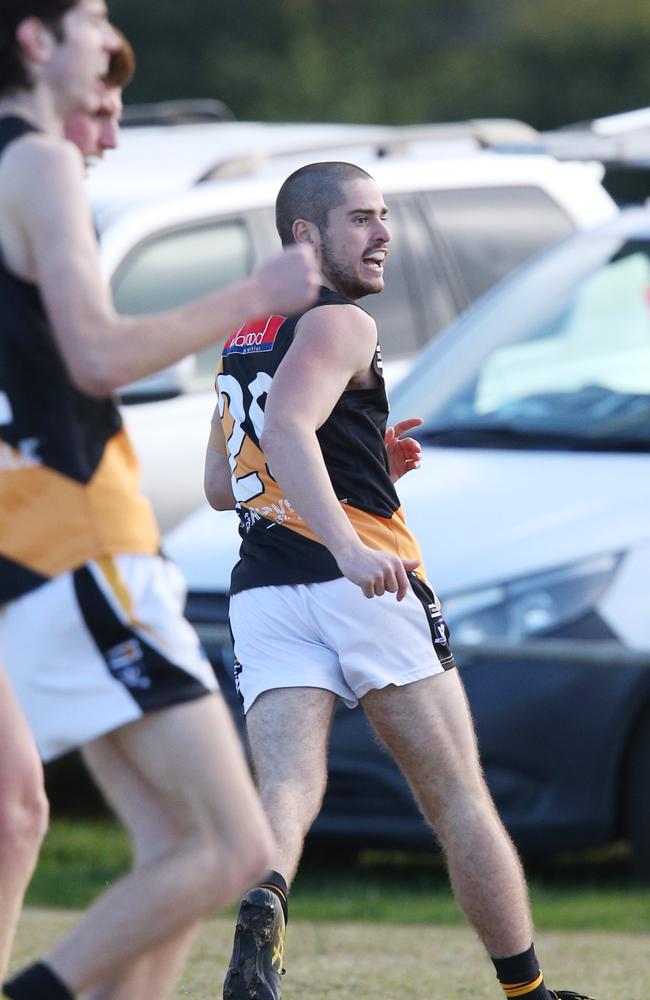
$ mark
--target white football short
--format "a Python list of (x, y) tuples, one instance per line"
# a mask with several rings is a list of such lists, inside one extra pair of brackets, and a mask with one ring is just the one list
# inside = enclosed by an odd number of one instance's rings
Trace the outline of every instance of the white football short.
[(219, 685), (194, 631), (183, 616), (185, 585), (177, 566), (161, 556), (127, 554), (103, 558), (54, 579), (0, 608), (0, 654), (45, 762), (141, 717), (144, 713), (196, 699), (216, 690)]
[(316, 687), (331, 691), (352, 709), (368, 691), (391, 685), (402, 686), (456, 666), (448, 643), (449, 635), (437, 600), (429, 587), (410, 573), (411, 587), (400, 603), (393, 593), (368, 599), (356, 585), (344, 578), (321, 583), (259, 587), (237, 593), (230, 598), (230, 619), (235, 651), (235, 680), (246, 713), (262, 692), (277, 688)]

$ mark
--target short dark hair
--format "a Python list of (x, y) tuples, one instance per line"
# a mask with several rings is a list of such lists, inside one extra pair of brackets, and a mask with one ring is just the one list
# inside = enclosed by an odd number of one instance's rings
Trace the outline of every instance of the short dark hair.
[(0, 0), (0, 96), (18, 90), (30, 90), (34, 83), (23, 60), (16, 34), (19, 24), (26, 18), (34, 17), (39, 19), (52, 30), (58, 41), (63, 37), (61, 22), (64, 15), (78, 4), (79, 0)]
[(118, 87), (122, 89), (130, 83), (135, 73), (136, 64), (134, 51), (129, 41), (119, 29), (113, 25), (113, 29), (120, 42), (119, 48), (110, 55), (108, 70), (102, 80), (107, 87)]
[(313, 223), (321, 233), (326, 230), (329, 212), (343, 203), (345, 199), (343, 185), (346, 181), (373, 178), (366, 171), (354, 164), (338, 161), (326, 161), (312, 163), (298, 169), (285, 180), (276, 199), (276, 226), (284, 247), (295, 243), (292, 230), (294, 222), (301, 218)]

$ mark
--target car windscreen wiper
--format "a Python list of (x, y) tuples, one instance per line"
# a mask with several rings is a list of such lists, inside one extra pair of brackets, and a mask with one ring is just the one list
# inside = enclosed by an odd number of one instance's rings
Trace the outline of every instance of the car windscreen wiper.
[(509, 424), (454, 424), (425, 426), (416, 430), (415, 435), (422, 443), (435, 446), (446, 447), (558, 450), (593, 451), (598, 452), (650, 452), (650, 438), (628, 437), (604, 435), (591, 435), (573, 431), (549, 430), (545, 428), (525, 427)]

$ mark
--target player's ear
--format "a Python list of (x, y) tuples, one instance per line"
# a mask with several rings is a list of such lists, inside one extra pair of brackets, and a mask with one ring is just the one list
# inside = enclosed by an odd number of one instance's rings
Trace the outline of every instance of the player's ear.
[(19, 22), (16, 31), (16, 37), (26, 58), (33, 62), (42, 64), (48, 62), (54, 49), (55, 41), (53, 34), (38, 17), (28, 17)]
[(314, 245), (317, 248), (320, 244), (320, 236), (317, 227), (312, 223), (304, 219), (298, 219), (294, 221), (292, 228), (293, 236), (296, 243), (301, 244), (305, 243)]

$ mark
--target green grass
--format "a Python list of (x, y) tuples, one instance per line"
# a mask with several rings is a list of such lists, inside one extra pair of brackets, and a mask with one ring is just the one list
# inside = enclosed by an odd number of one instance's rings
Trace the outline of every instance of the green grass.
[[(441, 858), (396, 852), (365, 851), (352, 863), (332, 853), (325, 857), (311, 849), (306, 856), (291, 894), (292, 919), (320, 922), (331, 921), (390, 923), (409, 925), (461, 925), (465, 922), (450, 892)], [(628, 854), (618, 846), (605, 852), (561, 857), (529, 866), (529, 881), (536, 925), (543, 930), (593, 930), (647, 933), (650, 929), (650, 888), (635, 885), (631, 879)], [(33, 906), (83, 908), (104, 888), (128, 869), (130, 854), (126, 835), (112, 823), (63, 820), (53, 820), (26, 901)]]
[(111, 822), (71, 820), (52, 820), (42, 848), (37, 868), (27, 894), (26, 901), (28, 905), (74, 908), (84, 907), (103, 889), (129, 868), (130, 850), (127, 836), (120, 828)]

